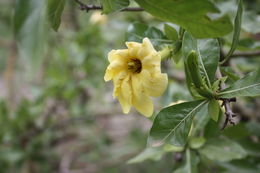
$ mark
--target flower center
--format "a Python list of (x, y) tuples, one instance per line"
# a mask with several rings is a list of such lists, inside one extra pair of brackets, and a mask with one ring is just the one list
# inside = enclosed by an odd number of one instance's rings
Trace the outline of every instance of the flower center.
[(127, 63), (129, 71), (131, 71), (133, 73), (140, 73), (142, 69), (142, 64), (140, 60), (138, 59), (132, 59)]

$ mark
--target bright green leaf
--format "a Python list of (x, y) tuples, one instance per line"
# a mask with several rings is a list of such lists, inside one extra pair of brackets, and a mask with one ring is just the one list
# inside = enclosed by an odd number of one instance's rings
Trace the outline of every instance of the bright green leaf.
[(219, 96), (223, 98), (228, 98), (246, 96), (259, 96), (260, 94), (260, 69), (257, 70), (248, 74), (243, 78), (237, 81), (231, 85), (231, 86), (219, 93)]
[(106, 14), (116, 11), (121, 10), (121, 9), (126, 7), (129, 6), (129, 0), (102, 0), (101, 3), (102, 1), (103, 12)]
[(194, 137), (190, 139), (189, 144), (190, 148), (195, 149), (197, 149), (201, 147), (205, 144), (206, 140), (204, 137)]
[(174, 28), (167, 24), (165, 24), (164, 27), (164, 31), (167, 38), (171, 40), (176, 41), (178, 40), (178, 33), (175, 28)]
[(187, 142), (187, 138), (191, 127), (192, 120), (195, 114), (205, 105), (206, 101), (204, 100), (200, 100), (196, 101), (186, 102), (167, 107), (161, 110), (156, 117), (153, 123), (148, 140), (148, 144), (149, 144), (153, 146), (158, 146), (167, 143), (177, 146), (183, 146)]
[(205, 0), (180, 0), (176, 1), (172, 0), (166, 0), (162, 1), (154, 0), (134, 0), (148, 12), (164, 21), (171, 22), (175, 24), (179, 25), (191, 33), (194, 37), (201, 38), (214, 38), (223, 36), (227, 34), (232, 31), (232, 24), (228, 16), (223, 16), (219, 18), (215, 19), (211, 19), (207, 14), (212, 13), (219, 13), (219, 11), (211, 1)]
[(199, 151), (202, 155), (206, 156), (208, 159), (216, 161), (221, 161), (226, 162), (235, 159), (240, 159), (246, 157), (247, 153), (239, 144), (231, 140), (224, 138), (211, 138), (213, 139), (209, 139), (206, 143)]
[(218, 119), (220, 108), (218, 101), (214, 99), (212, 99), (209, 101), (208, 108), (208, 112), (212, 119), (217, 122), (218, 120)]
[(60, 25), (61, 21), (61, 17), (65, 4), (65, 0), (48, 0), (47, 3), (47, 10), (48, 18), (51, 24), (53, 29), (56, 31), (57, 31)]

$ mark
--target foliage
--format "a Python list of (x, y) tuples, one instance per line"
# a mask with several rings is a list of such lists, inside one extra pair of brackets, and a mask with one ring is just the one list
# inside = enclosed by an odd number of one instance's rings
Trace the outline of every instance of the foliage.
[[(210, 172), (227, 173), (235, 172), (248, 173), (256, 173), (260, 171), (260, 136), (259, 132), (260, 122), (260, 78), (259, 59), (260, 55), (259, 24), (260, 13), (258, 1), (228, 0), (195, 0), (158, 1), (154, 0), (81, 0), (68, 1), (64, 0), (18, 0), (14, 2), (1, 2), (0, 23), (0, 46), (0, 53), (3, 57), (0, 64), (0, 72), (4, 77), (0, 76), (0, 142), (0, 165), (2, 173), (19, 172), (79, 172), (83, 170), (89, 172), (145, 172), (204, 173)], [(169, 81), (167, 90), (160, 100), (156, 100), (155, 113), (151, 120), (136, 116), (123, 116), (112, 99), (111, 85), (105, 86), (103, 78), (107, 64), (107, 53), (112, 49), (122, 48), (125, 41), (141, 42), (145, 37), (149, 38), (157, 51), (162, 55), (162, 72), (168, 74)], [(102, 10), (102, 15), (91, 10)], [(9, 10), (14, 7), (14, 14)]]

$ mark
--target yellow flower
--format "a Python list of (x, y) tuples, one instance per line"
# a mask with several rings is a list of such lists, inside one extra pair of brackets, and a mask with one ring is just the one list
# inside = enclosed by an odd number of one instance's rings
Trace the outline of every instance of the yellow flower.
[(153, 103), (150, 96), (157, 97), (161, 95), (165, 90), (167, 86), (168, 81), (167, 74), (162, 74), (160, 66), (161, 60), (160, 54), (156, 51), (148, 38), (144, 38), (143, 43), (131, 42), (126, 42), (127, 49), (113, 50), (109, 52), (108, 57), (110, 64), (107, 68), (104, 78), (105, 81), (113, 80), (114, 86), (113, 97), (118, 99), (121, 105), (122, 109), (125, 114), (130, 111), (131, 106), (134, 106), (138, 112), (148, 117), (153, 114)]
[(90, 18), (90, 22), (94, 24), (105, 24), (107, 21), (107, 16), (105, 15), (101, 15), (103, 14), (99, 11), (94, 11), (96, 12), (93, 12)]

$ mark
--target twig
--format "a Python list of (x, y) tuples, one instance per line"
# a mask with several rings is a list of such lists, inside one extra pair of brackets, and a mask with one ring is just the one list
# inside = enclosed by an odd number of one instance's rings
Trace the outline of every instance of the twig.
[(233, 57), (251, 57), (260, 56), (260, 51), (255, 51), (253, 52), (239, 52), (235, 53), (232, 55), (230, 56)]
[[(226, 129), (225, 128), (228, 124), (229, 123), (233, 125), (235, 125), (234, 119), (232, 119), (236, 116), (233, 112), (230, 105), (230, 102), (234, 102), (237, 100), (234, 98), (229, 99), (221, 98), (223, 99), (219, 99), (223, 101), (222, 106), (224, 106), (225, 110), (225, 112), (226, 118), (222, 128), (220, 129), (222, 130)], [(216, 74), (218, 79), (221, 78), (222, 78), (222, 76), (221, 72), (219, 68), (217, 68), (217, 70)], [(220, 84), (220, 89), (222, 90), (226, 88), (225, 84), (226, 83), (222, 82)]]
[[(91, 10), (101, 10), (104, 8), (101, 6), (91, 5), (87, 5), (82, 2), (79, 0), (75, 0), (75, 2), (79, 4), (80, 11), (81, 10), (88, 12)], [(137, 12), (142, 11), (145, 9), (138, 7), (127, 7), (120, 10), (121, 11), (126, 11)]]

